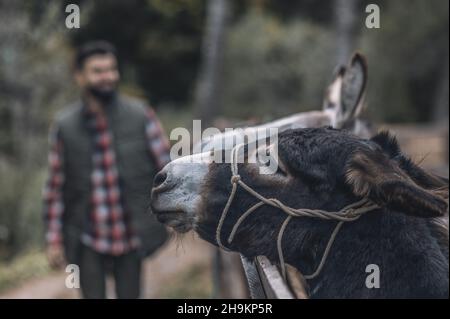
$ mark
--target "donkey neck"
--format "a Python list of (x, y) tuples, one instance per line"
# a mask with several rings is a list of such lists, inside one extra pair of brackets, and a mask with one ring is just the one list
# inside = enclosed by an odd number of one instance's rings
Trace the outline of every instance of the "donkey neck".
[[(322, 272), (317, 278), (309, 282), (311, 298), (407, 298), (448, 297), (448, 260), (444, 257), (425, 220), (404, 215), (398, 212), (378, 210), (361, 217), (358, 221), (345, 224), (338, 235)], [(322, 240), (316, 241), (317, 251), (322, 252), (325, 244)], [(312, 264), (317, 265), (321, 255), (316, 253)], [(302, 261), (296, 259), (298, 268), (302, 271)], [(294, 262), (293, 255), (289, 261)]]

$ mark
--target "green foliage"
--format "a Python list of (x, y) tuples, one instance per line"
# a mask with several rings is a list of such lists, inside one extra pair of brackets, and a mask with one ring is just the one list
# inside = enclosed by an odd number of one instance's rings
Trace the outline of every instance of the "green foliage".
[(65, 39), (65, 28), (60, 10), (60, 2), (48, 1), (45, 6), (35, 6), (36, 2), (26, 1), (22, 2), (0, 0), (0, 121), (0, 208), (0, 258), (9, 258), (31, 246), (38, 246), (42, 241), (42, 202), (41, 193), (44, 183), (47, 152), (47, 135), (49, 124), (56, 111), (71, 100), (75, 94), (67, 60), (70, 50)]
[(46, 257), (43, 253), (35, 250), (30, 251), (22, 254), (16, 258), (11, 262), (0, 262), (0, 292), (13, 287), (28, 280), (42, 276), (50, 272), (50, 271)]
[(5, 163), (0, 163), (0, 174), (2, 178), (0, 180), (0, 189), (2, 190), (0, 198), (0, 229), (1, 227), (0, 236), (0, 260), (7, 258), (11, 254), (10, 249), (11, 238), (13, 235), (13, 230), (15, 222), (16, 212), (17, 212), (19, 203), (17, 199), (17, 187), (19, 177), (10, 166)]
[(449, 2), (437, 0), (426, 1), (418, 0), (407, 1), (387, 1), (385, 6), (381, 6), (382, 16), (380, 30), (371, 30), (363, 28), (360, 37), (360, 46), (363, 52), (368, 56), (370, 80), (368, 99), (373, 116), (380, 121), (395, 122), (423, 122), (430, 121), (437, 98), (439, 83), (444, 75), (446, 62), (448, 67), (448, 22)]
[(0, 259), (8, 259), (24, 249), (42, 246), (43, 240), (42, 192), (42, 187), (44, 184), (46, 173), (45, 169), (41, 169), (36, 172), (29, 171), (25, 178), (25, 172), (18, 170), (12, 164), (4, 164), (0, 166), (0, 188), (2, 191), (0, 198), (0, 226), (2, 230), (0, 238)]
[(182, 104), (191, 98), (191, 93), (194, 87), (197, 70), (199, 64), (204, 10), (204, 0), (178, 0), (174, 1), (152, 0), (111, 0), (109, 1), (92, 3), (90, 8), (86, 2), (80, 1), (81, 8), (89, 11), (81, 29), (70, 34), (75, 46), (90, 40), (103, 39), (108, 40), (117, 45), (124, 81), (141, 86), (152, 103), (156, 104), (167, 102)]
[(284, 24), (272, 16), (262, 15), (255, 11), (251, 11), (229, 30), (229, 37), (226, 51), (224, 71), (224, 81), (221, 96), (225, 115), (236, 117), (274, 117), (307, 110), (317, 109), (321, 107), (323, 93), (333, 68), (328, 57), (332, 48), (330, 34), (326, 29), (308, 22), (296, 21)]
[[(336, 56), (336, 39), (334, 1), (294, 0), (269, 1), (265, 0), (242, 1), (234, 0), (225, 48), (225, 64), (222, 69), (224, 77), (218, 102), (221, 106), (219, 115), (245, 118), (251, 116), (267, 118), (320, 107), (325, 86), (334, 69)], [(440, 0), (379, 1), (361, 0), (357, 2), (355, 14), (355, 48), (369, 57), (370, 78), (368, 100), (372, 116), (379, 121), (397, 122), (430, 121), (443, 68), (448, 57), (448, 2)], [(141, 87), (154, 106), (170, 104), (179, 108), (191, 107), (201, 59), (201, 43), (204, 32), (206, 0), (177, 0), (173, 1), (155, 0), (112, 0), (107, 2), (90, 3), (79, 1), (83, 13), (88, 11), (83, 21), (83, 27), (77, 32), (69, 33), (75, 45), (88, 40), (102, 38), (112, 41), (118, 48), (125, 82)], [(366, 16), (365, 5), (376, 2), (381, 8), (381, 29), (367, 29), (364, 24)], [(259, 115), (251, 112), (257, 108)]]

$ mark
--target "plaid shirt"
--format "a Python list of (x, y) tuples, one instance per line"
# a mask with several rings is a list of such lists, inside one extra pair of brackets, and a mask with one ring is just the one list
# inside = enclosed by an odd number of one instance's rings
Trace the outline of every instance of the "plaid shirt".
[[(93, 164), (91, 175), (92, 190), (91, 195), (91, 208), (88, 229), (82, 235), (82, 242), (99, 252), (114, 255), (121, 255), (139, 246), (139, 241), (131, 226), (128, 213), (123, 207), (114, 150), (112, 142), (113, 136), (108, 128), (107, 117), (86, 112), (86, 119), (94, 141)], [(62, 216), (64, 212), (64, 206), (62, 194), (62, 188), (64, 184), (63, 157), (63, 141), (57, 128), (53, 128), (50, 133), (49, 178), (44, 191), (44, 214), (47, 227), (46, 240), (48, 244), (62, 244)], [(160, 169), (169, 162), (169, 144), (161, 125), (153, 110), (149, 108), (147, 114), (146, 134), (148, 141), (149, 150), (157, 168)]]

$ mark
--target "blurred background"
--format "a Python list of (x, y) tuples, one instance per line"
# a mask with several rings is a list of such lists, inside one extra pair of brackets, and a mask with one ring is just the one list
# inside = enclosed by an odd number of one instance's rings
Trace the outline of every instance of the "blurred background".
[[(121, 89), (124, 93), (145, 99), (155, 108), (168, 133), (177, 126), (192, 128), (192, 119), (201, 119), (206, 123), (220, 127), (249, 123), (257, 123), (303, 111), (320, 110), (325, 89), (337, 65), (347, 62), (356, 49), (367, 56), (369, 68), (368, 105), (365, 116), (378, 126), (390, 128), (397, 134), (404, 148), (416, 161), (441, 174), (448, 176), (449, 22), (449, 2), (445, 0), (408, 0), (398, 1), (376, 0), (247, 0), (152, 0), (64, 1), (0, 0), (0, 297), (75, 298), (77, 293), (64, 288), (64, 274), (51, 272), (42, 251), (43, 239), (41, 190), (47, 173), (47, 132), (54, 114), (79, 95), (72, 79), (71, 60), (76, 47), (88, 40), (105, 39), (117, 46), (122, 78)], [(172, 240), (147, 262), (144, 297), (163, 298), (180, 297), (193, 298), (213, 296), (211, 247), (189, 233), (183, 240)], [(379, 5), (381, 12), (381, 29), (369, 29), (365, 27), (366, 6), (371, 3)], [(70, 3), (79, 4), (81, 12), (81, 28), (67, 30), (65, 8)]]

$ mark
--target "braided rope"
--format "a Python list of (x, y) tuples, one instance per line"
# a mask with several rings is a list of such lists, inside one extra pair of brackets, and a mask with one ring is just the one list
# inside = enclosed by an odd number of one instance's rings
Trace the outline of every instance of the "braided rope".
[(221, 240), (221, 231), (226, 217), (237, 191), (238, 185), (260, 201), (248, 209), (242, 214), (233, 227), (227, 241), (231, 243), (239, 227), (248, 216), (262, 206), (267, 205), (280, 209), (288, 215), (281, 226), (277, 238), (277, 250), (283, 277), (286, 281), (286, 268), (283, 254), (282, 243), (282, 239), (285, 231), (292, 217), (305, 217), (318, 218), (326, 220), (336, 220), (338, 222), (331, 235), (317, 269), (310, 275), (303, 276), (308, 280), (317, 277), (320, 273), (330, 252), (333, 243), (340, 229), (344, 223), (354, 221), (361, 217), (362, 215), (379, 207), (368, 199), (366, 198), (342, 208), (339, 212), (332, 212), (314, 209), (306, 209), (302, 208), (298, 209), (292, 208), (285, 205), (277, 199), (264, 197), (242, 181), (238, 171), (238, 155), (239, 149), (245, 144), (239, 144), (234, 147), (231, 152), (231, 169), (232, 175), (231, 179), (232, 189), (219, 221), (216, 231), (216, 239), (218, 246), (225, 250), (231, 250), (224, 246)]

